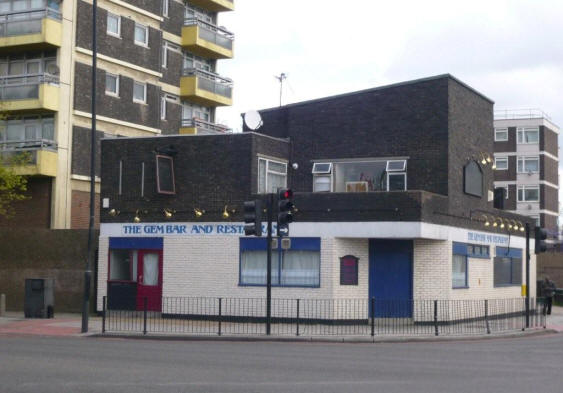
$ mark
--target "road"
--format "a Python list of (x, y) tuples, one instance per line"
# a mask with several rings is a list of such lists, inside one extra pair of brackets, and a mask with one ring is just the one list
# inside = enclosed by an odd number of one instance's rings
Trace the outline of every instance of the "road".
[(371, 392), (415, 392), (420, 393), (453, 392), (457, 393), (492, 392), (562, 392), (563, 333), (542, 336), (466, 341), (366, 344), (318, 343), (232, 342), (170, 341), (106, 338), (68, 337), (32, 337), (0, 336), (0, 392), (85, 392), (187, 392), (191, 393), (270, 392)]

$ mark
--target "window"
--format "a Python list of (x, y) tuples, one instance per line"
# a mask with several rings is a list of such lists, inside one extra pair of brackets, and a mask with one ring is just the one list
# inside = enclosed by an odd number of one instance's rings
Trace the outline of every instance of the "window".
[(387, 185), (387, 190), (390, 191), (405, 191), (406, 189), (406, 173), (389, 173), (387, 177), (388, 180)]
[(518, 173), (538, 173), (539, 171), (539, 157), (535, 156), (536, 157), (518, 157)]
[(501, 247), (496, 247), (496, 256), (494, 259), (494, 286), (514, 286), (522, 284), (522, 250), (518, 249)]
[(169, 156), (158, 155), (156, 156), (157, 186), (157, 192), (163, 194), (175, 194), (175, 184), (173, 162), (173, 158)]
[(517, 194), (517, 198), (518, 202), (539, 202), (539, 186), (518, 186)]
[(517, 140), (518, 144), (535, 144), (539, 142), (539, 127), (523, 127), (517, 129)]
[(464, 192), (471, 195), (475, 196), (482, 197), (483, 193), (483, 175), (481, 169), (478, 164), (474, 161), (470, 161), (464, 168)]
[(468, 288), (467, 270), (468, 272), (467, 255), (467, 249), (466, 245), (462, 243), (458, 243), (454, 242), (453, 244), (452, 263), (452, 288)]
[(109, 280), (114, 281), (126, 281), (137, 282), (137, 250), (123, 249), (112, 249), (110, 252), (110, 264)]
[(148, 38), (149, 32), (148, 27), (137, 23), (135, 24), (134, 39), (135, 44), (148, 47)]
[(168, 17), (169, 15), (169, 0), (162, 0), (162, 12), (164, 17)]
[(495, 157), (495, 164), (496, 170), (508, 170), (508, 157)]
[(112, 35), (118, 37), (120, 37), (121, 31), (121, 20), (119, 15), (116, 15), (108, 12), (107, 17), (107, 34)]
[(105, 94), (110, 95), (118, 97), (119, 95), (119, 76), (114, 74), (106, 73), (106, 81)]
[(166, 108), (167, 110), (166, 97), (164, 96), (162, 97), (161, 98), (161, 109), (160, 107), (161, 117), (160, 115), (161, 120), (166, 120)]
[(504, 191), (505, 199), (509, 199), (509, 187), (507, 186), (497, 186), (494, 188), (499, 189), (497, 188), (502, 188), (506, 191)]
[(494, 141), (498, 142), (503, 141), (508, 141), (508, 128), (495, 128), (495, 130)]
[(313, 192), (328, 192), (332, 191), (332, 163), (314, 163), (312, 172), (314, 176), (313, 179)]
[(387, 164), (387, 169), (386, 167), (387, 172), (394, 172), (398, 171), (400, 172), (405, 171), (406, 167), (406, 160), (398, 160), (394, 161), (388, 161)]
[[(290, 242), (290, 248), (286, 250), (281, 249), (281, 241), (276, 249), (272, 250), (272, 264), (271, 277), (273, 286), (304, 287), (320, 287), (320, 238), (288, 238)], [(266, 263), (266, 238), (240, 238), (240, 274), (239, 281), (240, 285), (266, 285), (267, 276)]]
[(54, 118), (51, 116), (35, 116), (20, 116), (16, 118), (9, 118), (6, 120), (0, 120), (0, 146), (6, 148), (19, 148), (36, 147), (41, 140), (45, 143), (54, 142)]
[(146, 84), (134, 81), (133, 88), (133, 102), (140, 103), (146, 103), (146, 88), (147, 88)]
[(314, 163), (312, 173), (315, 174), (330, 174), (332, 170), (332, 163)]
[(206, 122), (210, 122), (210, 110), (209, 108), (196, 105), (185, 102), (182, 102), (182, 120), (186, 120), (197, 119)]
[(482, 258), (489, 259), (490, 257), (489, 250), (489, 246), (481, 245), (477, 245), (467, 244), (467, 254), (469, 257), (476, 258)]
[(272, 160), (264, 158), (258, 158), (258, 194), (276, 193), (278, 188), (282, 188), (286, 187), (287, 181), (287, 163)]

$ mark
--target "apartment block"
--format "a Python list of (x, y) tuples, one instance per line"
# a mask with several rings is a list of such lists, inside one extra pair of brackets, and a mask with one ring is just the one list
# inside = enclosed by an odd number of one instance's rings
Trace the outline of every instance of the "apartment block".
[[(16, 168), (19, 173), (28, 175), (28, 191), (30, 199), (15, 204), (16, 216), (11, 219), (0, 219), (0, 226), (18, 226), (59, 229), (88, 227), (89, 217), (90, 163), (92, 104), (92, 78), (93, 2), (89, 0), (0, 0), (0, 153), (4, 165), (11, 165), (10, 157), (24, 153), (30, 158), (27, 164)], [(217, 134), (229, 132), (229, 127), (215, 123), (216, 107), (232, 105), (232, 80), (218, 74), (218, 60), (233, 58), (235, 35), (219, 25), (219, 13), (234, 10), (234, 2), (230, 0), (98, 0), (96, 16), (97, 58), (96, 97), (96, 137), (143, 137), (174, 134)], [(96, 192), (99, 192), (100, 151), (96, 159)]]
[(505, 188), (505, 209), (534, 218), (538, 225), (552, 231), (557, 231), (558, 225), (559, 208), (558, 143), (559, 128), (543, 111), (535, 109), (509, 110), (495, 112), (494, 129), (494, 151), (495, 167), (494, 180), (495, 188)]

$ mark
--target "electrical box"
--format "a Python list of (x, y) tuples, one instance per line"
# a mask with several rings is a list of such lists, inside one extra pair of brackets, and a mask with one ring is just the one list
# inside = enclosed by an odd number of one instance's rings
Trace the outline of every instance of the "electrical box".
[(25, 318), (54, 318), (54, 279), (50, 278), (32, 278), (25, 280), (25, 290), (24, 313)]

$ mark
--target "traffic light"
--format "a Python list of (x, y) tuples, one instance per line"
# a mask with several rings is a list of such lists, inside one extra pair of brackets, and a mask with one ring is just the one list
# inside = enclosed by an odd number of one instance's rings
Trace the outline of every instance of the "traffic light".
[(277, 227), (277, 236), (289, 236), (289, 228), (288, 224), (293, 222), (293, 217), (292, 210), (294, 206), (292, 201), (293, 193), (291, 189), (278, 189), (278, 204)]
[(253, 235), (258, 236), (262, 236), (262, 201), (257, 199), (252, 201), (244, 201), (244, 223), (245, 221), (244, 229), (245, 235), (248, 236)]
[(541, 228), (541, 227), (536, 226), (535, 229), (535, 254), (546, 252), (547, 248), (547, 245), (545, 241), (547, 237), (547, 232), (546, 230)]

